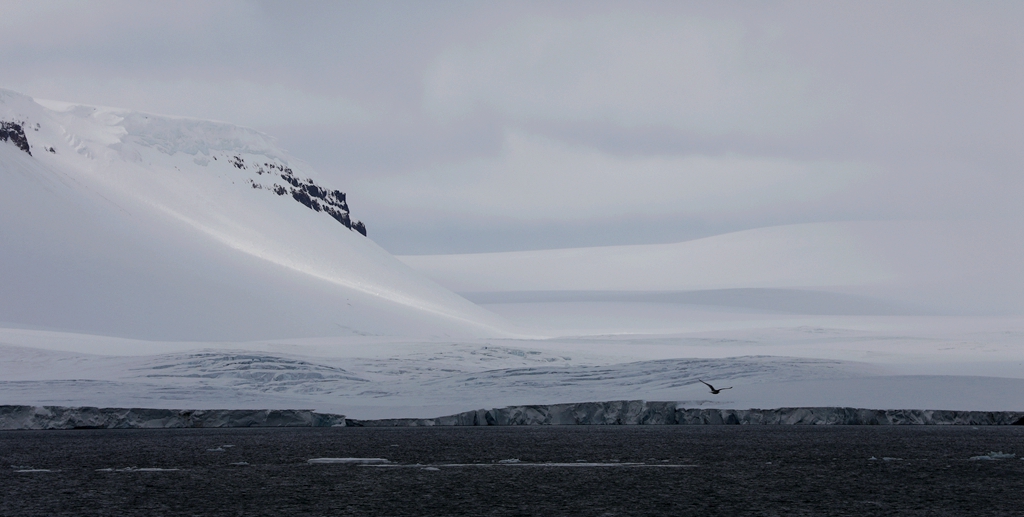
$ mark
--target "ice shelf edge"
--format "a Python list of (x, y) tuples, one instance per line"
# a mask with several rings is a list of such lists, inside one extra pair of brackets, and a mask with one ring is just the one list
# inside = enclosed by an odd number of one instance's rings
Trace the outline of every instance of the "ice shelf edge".
[(217, 409), (191, 410), (136, 408), (112, 408), (14, 405), (0, 405), (0, 430), (57, 429), (139, 429), (194, 428), (263, 427), (323, 427), (344, 426), (346, 422), (344, 415), (317, 413), (311, 410), (233, 410)]
[(632, 400), (541, 405), (526, 405), (469, 411), (435, 418), (405, 418), (368, 420), (348, 419), (343, 415), (320, 413), (309, 410), (191, 410), (10, 405), (0, 405), (0, 430), (63, 429), (146, 429), (179, 428), (279, 427), (394, 427), (473, 426), (574, 425), (979, 425), (1024, 425), (1024, 411), (974, 411), (906, 409), (875, 409), (840, 407), (787, 407), (771, 409), (725, 409), (681, 407), (677, 402)]

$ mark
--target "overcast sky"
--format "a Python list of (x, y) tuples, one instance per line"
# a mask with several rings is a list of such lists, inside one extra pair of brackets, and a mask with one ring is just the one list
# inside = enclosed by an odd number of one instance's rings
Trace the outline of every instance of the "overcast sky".
[(354, 216), (366, 222), (371, 237), (393, 253), (447, 253), (680, 241), (735, 230), (790, 223), (850, 220), (936, 219), (1002, 226), (1019, 238), (1024, 225), (1024, 2), (537, 2), (43, 2), (0, 2), (0, 86), (36, 97), (235, 122), (270, 133), (294, 155), (311, 163), (332, 185), (347, 192)]

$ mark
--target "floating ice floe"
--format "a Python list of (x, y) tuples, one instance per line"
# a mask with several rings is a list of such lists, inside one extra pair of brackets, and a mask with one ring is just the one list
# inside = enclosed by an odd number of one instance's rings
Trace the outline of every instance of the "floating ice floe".
[(513, 459), (507, 459), (499, 460), (498, 463), (501, 464), (509, 464), (520, 463), (520, 460), (516, 458), (511, 458)]
[(174, 468), (159, 468), (151, 467), (145, 468), (127, 467), (122, 469), (108, 468), (96, 469), (96, 472), (166, 472), (177, 471), (180, 469)]
[(532, 463), (519, 461), (508, 463), (469, 463), (447, 464), (436, 464), (431, 467), (424, 467), (420, 464), (410, 464), (406, 465), (398, 464), (372, 464), (364, 466), (371, 467), (402, 468), (419, 468), (423, 469), (443, 467), (448, 468), (481, 467), (529, 467), (552, 468), (593, 468), (614, 467), (637, 468), (693, 468), (699, 466), (692, 464), (657, 464), (635, 463), (558, 463), (554, 462)]
[(976, 461), (980, 460), (984, 461), (1002, 459), (1011, 459), (1016, 457), (1016, 453), (1006, 453), (993, 451), (985, 455), (974, 456), (969, 459)]
[(380, 458), (357, 458), (350, 457), (346, 458), (317, 458), (309, 459), (306, 463), (315, 464), (386, 464), (390, 462), (386, 459)]
[(15, 470), (15, 472), (22, 473), (46, 472), (52, 472), (52, 470), (48, 469), (35, 469), (30, 468), (26, 469), (21, 469)]

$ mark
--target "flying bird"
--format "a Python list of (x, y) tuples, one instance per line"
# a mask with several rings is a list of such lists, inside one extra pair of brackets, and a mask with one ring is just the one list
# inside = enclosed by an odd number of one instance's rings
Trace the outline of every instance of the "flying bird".
[(712, 394), (719, 394), (722, 390), (731, 389), (733, 387), (729, 387), (717, 389), (709, 383), (705, 382), (702, 380), (698, 379), (701, 383), (705, 384), (710, 389)]

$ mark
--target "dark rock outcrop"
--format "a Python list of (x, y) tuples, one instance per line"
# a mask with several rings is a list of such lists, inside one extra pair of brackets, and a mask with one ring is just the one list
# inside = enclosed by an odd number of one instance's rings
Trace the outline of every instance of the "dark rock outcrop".
[(116, 408), (0, 405), (0, 429), (135, 429), (253, 427), (321, 427), (344, 426), (346, 421), (343, 415), (317, 413), (309, 410), (182, 410), (135, 408)]
[[(251, 186), (256, 189), (268, 189), (280, 196), (289, 195), (296, 201), (317, 212), (324, 212), (348, 228), (366, 236), (367, 232), (364, 223), (350, 218), (350, 214), (346, 199), (346, 194), (338, 190), (329, 190), (316, 185), (313, 180), (308, 178), (303, 180), (296, 176), (291, 168), (281, 164), (271, 163), (253, 164), (253, 171), (260, 176), (265, 174), (278, 176), (284, 181), (286, 185), (279, 184), (275, 182), (269, 187), (250, 179)], [(229, 162), (238, 169), (248, 170), (249, 168), (244, 159), (235, 155)]]
[(414, 419), (348, 420), (349, 426), (384, 427), (415, 426), (550, 425), (1010, 425), (1024, 421), (1024, 412), (996, 412), (910, 409), (888, 410), (836, 407), (757, 409), (721, 409), (677, 408), (676, 402), (652, 402), (636, 400), (545, 405), (513, 406), (488, 410), (476, 410), (438, 418)]
[(30, 147), (22, 124), (17, 122), (0, 121), (0, 141), (9, 142), (15, 144), (18, 148), (31, 156)]

